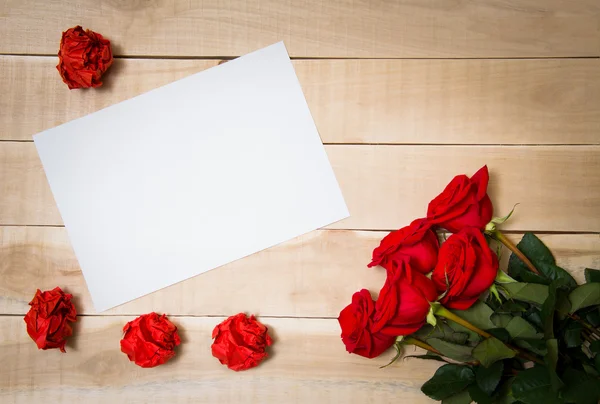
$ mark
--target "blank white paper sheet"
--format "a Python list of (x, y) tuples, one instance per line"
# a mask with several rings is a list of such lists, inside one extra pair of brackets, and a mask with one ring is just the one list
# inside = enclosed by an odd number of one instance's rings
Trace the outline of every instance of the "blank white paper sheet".
[(88, 286), (96, 311), (103, 311), (347, 217), (348, 211), (283, 42), (273, 45), (36, 135), (34, 140), (51, 188)]

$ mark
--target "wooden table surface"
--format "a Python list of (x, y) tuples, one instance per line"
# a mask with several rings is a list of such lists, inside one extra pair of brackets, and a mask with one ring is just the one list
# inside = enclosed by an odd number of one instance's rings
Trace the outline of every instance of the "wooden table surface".
[[(600, 267), (600, 4), (596, 0), (145, 0), (3, 0), (0, 9), (0, 403), (303, 403), (430, 402), (419, 390), (438, 365), (433, 361), (403, 360), (386, 369), (378, 369), (392, 357), (392, 351), (373, 361), (345, 353), (336, 318), (355, 290), (366, 287), (377, 293), (385, 277), (381, 270), (366, 268), (372, 250), (386, 233), (425, 213), (426, 205), (456, 173), (471, 174), (484, 163), (491, 169), (490, 192), (498, 214), (506, 214), (515, 203), (521, 203), (506, 228), (516, 241), (524, 231), (536, 231), (580, 281), (584, 267)], [(280, 40), (284, 39), (352, 216), (343, 221), (100, 314), (96, 314), (32, 141), (31, 135)], [(112, 41), (116, 58), (100, 90), (67, 90), (55, 68), (61, 32), (78, 24), (102, 33)], [(211, 330), (224, 317), (243, 311), (257, 314), (272, 330), (275, 340), (271, 357), (258, 368), (235, 374), (210, 356)], [(26, 333), (23, 317), (36, 288), (48, 289), (58, 285), (73, 294), (80, 314), (66, 352), (38, 350)], [(183, 341), (174, 360), (156, 369), (142, 369), (129, 362), (119, 348), (122, 326), (134, 316), (152, 311), (167, 313), (180, 328)]]

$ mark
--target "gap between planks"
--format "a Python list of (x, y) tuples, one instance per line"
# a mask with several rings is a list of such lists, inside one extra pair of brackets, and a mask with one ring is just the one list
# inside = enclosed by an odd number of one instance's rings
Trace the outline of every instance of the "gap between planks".
[[(600, 137), (598, 143), (561, 143), (539, 144), (532, 144), (526, 143), (518, 144), (512, 143), (508, 144), (498, 143), (470, 143), (466, 144), (460, 143), (414, 143), (409, 142), (399, 143), (371, 142), (354, 142), (324, 142), (321, 144), (328, 146), (376, 146), (387, 147), (391, 146), (396, 147), (419, 146), (428, 147), (438, 147), (442, 146), (449, 147), (562, 147), (566, 146), (583, 147), (595, 146), (600, 145)], [(0, 142), (13, 143), (33, 143), (34, 139), (0, 139)]]
[[(280, 315), (257, 315), (262, 319), (289, 319), (312, 320), (337, 320), (337, 317), (331, 316), (302, 316)], [(133, 313), (110, 313), (106, 314), (100, 313), (93, 313), (77, 314), (77, 317), (136, 317), (142, 315), (142, 313), (131, 312)], [(165, 313), (168, 317), (179, 318), (227, 318), (235, 314), (204, 314), (200, 315), (188, 314), (173, 314)], [(25, 315), (21, 313), (1, 313), (0, 317), (22, 317)]]
[[(527, 230), (515, 229), (505, 230), (499, 229), (505, 234), (521, 234), (530, 232), (541, 235), (600, 235), (600, 231), (561, 231), (539, 230)], [(316, 231), (342, 232), (353, 231), (380, 233), (387, 233), (398, 229), (397, 228), (381, 229), (344, 228), (320, 228), (315, 230)], [(40, 224), (0, 224), (0, 228), (4, 227), (45, 228), (64, 228), (66, 225)], [(451, 234), (443, 231), (438, 231), (439, 234), (446, 234)]]
[[(420, 60), (425, 61), (432, 60), (554, 60), (577, 59), (600, 59), (600, 56), (570, 56), (526, 57), (528, 56), (520, 57), (304, 57), (290, 56), (291, 60), (301, 61), (308, 60), (346, 60), (350, 61), (355, 60), (377, 60), (381, 61), (406, 60)], [(141, 59), (158, 60), (162, 59), (167, 60), (211, 60), (230, 61), (245, 55), (227, 56), (185, 56), (153, 55), (121, 55), (113, 55), (114, 59)], [(52, 57), (56, 58), (57, 54), (37, 53), (0, 53), (0, 57), (4, 56), (27, 57)]]

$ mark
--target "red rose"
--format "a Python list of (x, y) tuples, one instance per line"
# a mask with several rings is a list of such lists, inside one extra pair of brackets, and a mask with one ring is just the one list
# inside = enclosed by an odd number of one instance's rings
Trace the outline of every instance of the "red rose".
[(489, 177), (487, 166), (483, 166), (480, 170), (475, 173), (470, 180), (466, 175), (458, 175), (448, 184), (442, 193), (432, 200), (429, 204), (427, 214), (427, 219), (431, 224), (438, 225), (453, 233), (457, 232), (464, 227), (475, 227), (483, 230), (492, 217), (493, 211), (493, 207), (487, 192)]
[(66, 352), (65, 349), (66, 339), (72, 335), (72, 328), (69, 322), (76, 322), (76, 310), (71, 300), (73, 295), (64, 293), (58, 286), (52, 290), (42, 292), (38, 289), (33, 299), (29, 304), (31, 307), (24, 319), (27, 325), (27, 331), (29, 335), (35, 342), (39, 349), (47, 350), (45, 349), (59, 348), (62, 352)]
[(345, 345), (348, 352), (369, 358), (373, 358), (378, 356), (395, 343), (395, 337), (378, 332), (372, 333), (372, 317), (375, 311), (375, 304), (368, 290), (364, 289), (353, 294), (352, 302), (341, 311), (338, 319), (342, 331), (341, 336), (342, 340)]
[(450, 236), (440, 249), (438, 263), (432, 274), (432, 279), (439, 293), (446, 293), (440, 302), (448, 308), (465, 310), (475, 303), (481, 294), (491, 286), (496, 277), (499, 264), (497, 256), (489, 247), (484, 236), (480, 230), (472, 227), (466, 227), (459, 232)]
[(241, 313), (230, 317), (215, 327), (212, 334), (214, 341), (212, 345), (212, 355), (229, 368), (236, 371), (246, 370), (256, 366), (267, 356), (266, 347), (272, 345), (272, 340), (268, 333), (268, 328), (256, 320), (254, 316), (247, 317), (245, 313)]
[(408, 259), (401, 259), (387, 273), (387, 277), (376, 303), (373, 321), (373, 331), (380, 331), (385, 334), (395, 336), (407, 335), (416, 331), (424, 324), (430, 308), (430, 303), (437, 300), (438, 294), (434, 284), (430, 279), (418, 272), (412, 273)]
[(387, 269), (391, 269), (392, 262), (399, 259), (399, 256), (409, 256), (411, 268), (425, 274), (431, 271), (436, 265), (439, 246), (439, 242), (436, 234), (430, 228), (425, 219), (417, 219), (408, 226), (395, 231), (391, 232), (381, 240), (380, 246), (373, 251), (373, 258), (368, 267), (379, 265)]
[(128, 355), (129, 360), (144, 368), (151, 368), (165, 363), (175, 355), (174, 348), (180, 344), (180, 338), (177, 331), (177, 327), (171, 322), (167, 318), (164, 314), (160, 316), (156, 313), (152, 312), (141, 316), (132, 321), (128, 322), (123, 328), (124, 334), (123, 338), (120, 342), (122, 352)]
[(68, 85), (69, 89), (96, 87), (102, 86), (101, 77), (113, 62), (113, 58), (111, 49), (110, 42), (101, 35), (90, 30), (84, 31), (80, 25), (63, 32), (58, 54), (59, 60), (57, 68), (64, 82)]

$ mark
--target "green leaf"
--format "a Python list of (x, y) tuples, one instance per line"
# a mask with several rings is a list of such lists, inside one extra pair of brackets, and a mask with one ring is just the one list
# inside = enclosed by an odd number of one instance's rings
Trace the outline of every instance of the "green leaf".
[(544, 357), (547, 368), (548, 377), (552, 388), (555, 393), (565, 385), (560, 379), (556, 372), (556, 368), (558, 360), (558, 343), (554, 336), (554, 316), (556, 307), (558, 302), (565, 299), (563, 298), (561, 288), (569, 285), (569, 281), (565, 278), (553, 280), (548, 289), (549, 290), (548, 297), (542, 306), (541, 314), (544, 324), (544, 337), (546, 340), (546, 345), (547, 351)]
[(534, 273), (529, 270), (528, 267), (524, 266), (524, 269), (520, 270), (519, 275), (514, 275), (511, 273), (518, 281), (527, 283), (548, 285), (551, 281), (542, 276)]
[(403, 347), (401, 343), (400, 342), (396, 342), (394, 345), (394, 347), (396, 351), (396, 355), (392, 358), (390, 362), (385, 365), (379, 367), (381, 369), (385, 368), (391, 365), (402, 355), (403, 351)]
[[(485, 330), (496, 327), (494, 323), (491, 320), (491, 315), (493, 314), (493, 310), (487, 305), (483, 301), (478, 301), (469, 308), (470, 309), (464, 310), (452, 310), (450, 311), (472, 324), (481, 329)], [(514, 285), (512, 284), (506, 284), (509, 285)]]
[(564, 330), (563, 337), (565, 343), (568, 348), (573, 348), (578, 347), (582, 345), (582, 341), (581, 334), (583, 327), (581, 324), (574, 321), (570, 321), (567, 325)]
[(494, 217), (491, 219), (491, 223), (498, 224), (502, 224), (508, 220), (512, 215), (514, 213), (515, 209), (519, 204), (520, 203), (516, 203), (508, 214), (503, 217)]
[(535, 366), (535, 367), (519, 372), (515, 378), (511, 387), (513, 397), (518, 400), (526, 404), (559, 404), (560, 402), (555, 392), (552, 391), (551, 386), (550, 379), (547, 368), (543, 366)]
[(495, 284), (493, 282), (489, 289), (490, 295), (490, 300), (492, 297), (496, 299), (497, 302), (502, 302), (502, 299)]
[(568, 297), (568, 290), (560, 290), (557, 295), (556, 308), (555, 306), (556, 313), (559, 319), (563, 320), (569, 315), (571, 308), (571, 304)]
[(548, 286), (532, 283), (511, 283), (509, 284), (503, 284), (502, 288), (507, 291), (510, 298), (535, 304), (542, 305), (548, 294)]
[(494, 282), (497, 283), (510, 283), (517, 282), (517, 281), (510, 277), (510, 276), (500, 269), (498, 269), (496, 278), (495, 278)]
[(476, 382), (480, 389), (487, 394), (491, 396), (498, 385), (501, 379), (504, 367), (503, 362), (501, 361), (497, 361), (489, 367), (479, 366), (475, 369), (475, 376)]
[(596, 354), (594, 358), (594, 365), (597, 371), (600, 372), (600, 354)]
[(523, 318), (525, 319), (533, 325), (535, 326), (538, 331), (543, 329), (543, 322), (541, 316), (541, 312), (538, 307), (532, 306), (526, 311), (528, 312), (523, 313)]
[(515, 377), (510, 377), (499, 386), (498, 391), (496, 397), (496, 404), (511, 404), (517, 401), (512, 395), (511, 387)]
[(573, 313), (580, 309), (594, 305), (600, 304), (600, 283), (588, 283), (575, 288), (569, 295), (569, 300), (571, 304), (571, 308), (570, 312)]
[(556, 368), (558, 360), (558, 343), (556, 339), (547, 339), (546, 342), (547, 353), (544, 358), (548, 369), (548, 372), (552, 388), (554, 392), (558, 392), (564, 385), (564, 384), (556, 372)]
[(506, 328), (506, 327), (513, 318), (513, 316), (508, 314), (498, 314), (494, 313), (491, 317), (492, 322), (494, 323), (496, 327), (502, 328)]
[(442, 366), (437, 370), (432, 378), (423, 384), (421, 391), (429, 397), (435, 400), (442, 400), (450, 397), (462, 391), (475, 380), (475, 375), (470, 367), (453, 364), (448, 364)]
[(523, 348), (541, 356), (547, 355), (547, 350), (545, 340), (522, 339), (514, 340), (515, 345), (521, 348)]
[(434, 313), (434, 306), (432, 305), (426, 317), (426, 320), (427, 324), (428, 324), (435, 327), (437, 324), (437, 318)]
[(566, 387), (563, 394), (565, 401), (569, 403), (586, 404), (597, 404), (600, 399), (600, 380), (581, 371), (570, 368), (563, 373), (563, 378), (566, 384)]
[(500, 360), (514, 357), (517, 353), (509, 348), (503, 343), (495, 337), (490, 337), (481, 342), (473, 349), (472, 356), (480, 362), (482, 366), (488, 367), (495, 362)]
[(546, 339), (550, 339), (554, 338), (554, 315), (557, 303), (559, 299), (559, 289), (565, 285), (567, 281), (563, 279), (559, 279), (552, 282), (548, 289), (548, 297), (544, 302), (542, 306), (541, 312), (541, 316), (543, 320), (544, 328), (544, 335)]
[(517, 248), (537, 267), (542, 263), (555, 264), (555, 259), (550, 251), (539, 238), (532, 233), (529, 232), (524, 234), (522, 240), (517, 244)]
[(413, 355), (405, 356), (404, 359), (412, 358), (416, 358), (426, 360), (433, 360), (446, 363), (449, 363), (437, 354), (425, 354), (423, 355)]
[(507, 344), (510, 340), (510, 335), (505, 328), (492, 328), (492, 329), (488, 329), (487, 332), (501, 341)]
[(476, 333), (457, 323), (451, 322), (447, 323), (451, 329), (452, 328), (455, 332), (467, 334), (468, 336), (467, 342), (470, 343), (478, 343), (481, 339), (481, 337)]
[(586, 283), (599, 283), (600, 281), (600, 270), (597, 269), (585, 268), (584, 273)]
[(466, 332), (457, 332), (452, 329), (448, 324), (442, 321), (438, 321), (437, 325), (434, 327), (428, 324), (426, 324), (417, 331), (413, 335), (421, 339), (436, 338), (442, 339), (451, 342), (461, 344), (465, 344), (469, 336)]
[(591, 376), (600, 378), (600, 373), (593, 367), (585, 363), (583, 363), (582, 366), (584, 370), (587, 374)]
[(529, 271), (525, 264), (516, 256), (512, 253), (509, 262), (509, 274), (517, 277), (524, 282), (544, 284), (549, 284), (553, 281), (559, 279), (564, 279), (570, 287), (574, 287), (578, 284), (569, 273), (563, 269), (557, 266), (555, 260), (550, 251), (541, 240), (531, 233), (526, 233), (517, 247), (526, 255), (541, 274), (537, 275)]
[[(531, 233), (526, 233), (522, 239), (517, 245), (517, 247), (534, 265), (538, 270), (540, 264), (545, 263), (555, 265), (555, 260), (548, 248), (541, 242), (541, 240)], [(510, 276), (526, 282), (535, 283), (549, 283), (543, 277), (536, 275), (530, 271), (526, 265), (513, 253), (509, 258), (508, 271)]]
[(473, 360), (472, 353), (473, 348), (464, 345), (460, 345), (452, 343), (436, 338), (430, 338), (425, 341), (437, 350), (443, 355), (449, 358), (459, 361), (464, 362), (468, 362)]
[(561, 268), (553, 264), (543, 263), (536, 267), (542, 274), (547, 280), (554, 281), (560, 279), (564, 280), (566, 285), (572, 288), (573, 287), (577, 286), (577, 282), (574, 279), (568, 272)]
[(442, 400), (442, 404), (469, 404), (473, 401), (472, 400), (467, 389), (466, 389), (452, 396)]
[(506, 327), (506, 330), (510, 335), (512, 339), (534, 339), (542, 337), (532, 325), (524, 319), (520, 317), (513, 317), (510, 321)]
[(591, 310), (585, 314), (586, 321), (594, 327), (600, 327), (600, 307), (594, 307), (596, 308), (591, 308)]
[(496, 310), (496, 313), (516, 313), (525, 312), (528, 308), (526, 303), (519, 302), (514, 300), (509, 300), (505, 302)]
[(580, 364), (586, 363), (590, 363), (590, 359), (587, 354), (583, 352), (583, 347), (571, 348), (561, 348), (560, 353), (564, 356), (566, 360), (560, 362), (562, 368), (566, 365), (570, 363), (576, 368), (578, 368)]
[(482, 390), (481, 389), (477, 384), (470, 384), (472, 385), (468, 386), (468, 391), (471, 398), (478, 404), (491, 404), (493, 403), (493, 399)]

